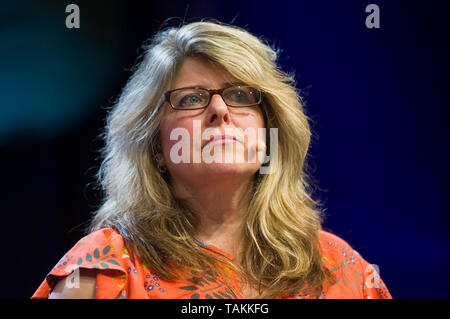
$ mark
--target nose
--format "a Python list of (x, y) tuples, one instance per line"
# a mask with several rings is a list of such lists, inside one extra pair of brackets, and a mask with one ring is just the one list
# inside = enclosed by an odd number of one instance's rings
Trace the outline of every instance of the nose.
[(229, 124), (231, 120), (229, 111), (228, 107), (222, 98), (219, 94), (214, 94), (211, 99), (209, 106), (207, 107), (206, 122), (209, 126), (219, 125), (223, 123)]

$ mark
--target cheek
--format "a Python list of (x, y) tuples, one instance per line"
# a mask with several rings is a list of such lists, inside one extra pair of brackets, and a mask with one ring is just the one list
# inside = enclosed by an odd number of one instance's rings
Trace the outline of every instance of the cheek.
[(246, 157), (248, 153), (249, 157), (258, 156), (258, 158), (264, 154), (266, 149), (266, 140), (265, 135), (257, 129), (261, 129), (265, 130), (264, 118), (261, 112), (255, 110), (255, 111), (239, 117), (235, 123), (236, 126), (244, 131), (247, 130), (248, 134), (246, 134), (245, 139), (245, 149), (247, 150)]
[[(183, 149), (190, 148), (191, 141), (191, 137), (193, 134), (193, 124), (192, 120), (187, 120), (169, 118), (161, 122), (160, 128), (161, 134), (161, 139), (163, 155), (167, 162), (171, 160), (171, 155), (170, 153), (173, 148), (177, 150), (182, 148)], [(174, 139), (171, 139), (171, 134)], [(174, 147), (175, 143), (178, 146)]]
[(263, 128), (265, 127), (264, 123), (264, 119), (262, 114), (260, 110), (254, 110), (251, 112), (249, 112), (236, 117), (235, 125), (237, 127), (245, 130), (247, 128)]

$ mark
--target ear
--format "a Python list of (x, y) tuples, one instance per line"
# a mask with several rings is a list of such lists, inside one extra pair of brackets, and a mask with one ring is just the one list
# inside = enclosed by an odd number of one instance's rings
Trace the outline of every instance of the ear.
[(156, 152), (155, 159), (158, 166), (164, 166), (165, 164), (165, 160), (163, 156), (162, 152), (158, 152), (157, 154)]

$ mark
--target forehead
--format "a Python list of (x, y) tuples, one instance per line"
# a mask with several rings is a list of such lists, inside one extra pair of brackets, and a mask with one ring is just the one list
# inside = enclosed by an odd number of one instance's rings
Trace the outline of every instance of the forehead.
[(206, 88), (215, 89), (221, 88), (228, 83), (239, 81), (229, 73), (222, 67), (216, 64), (215, 64), (203, 57), (187, 57), (182, 63), (177, 73), (171, 89), (193, 86), (201, 86)]

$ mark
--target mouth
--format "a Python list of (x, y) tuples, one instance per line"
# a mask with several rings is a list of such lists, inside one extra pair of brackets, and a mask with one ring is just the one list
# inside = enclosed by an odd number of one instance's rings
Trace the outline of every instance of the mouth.
[(234, 136), (228, 135), (222, 134), (224, 135), (219, 135), (211, 136), (209, 140), (204, 141), (202, 148), (209, 144), (218, 144), (233, 143), (238, 141), (236, 137)]

